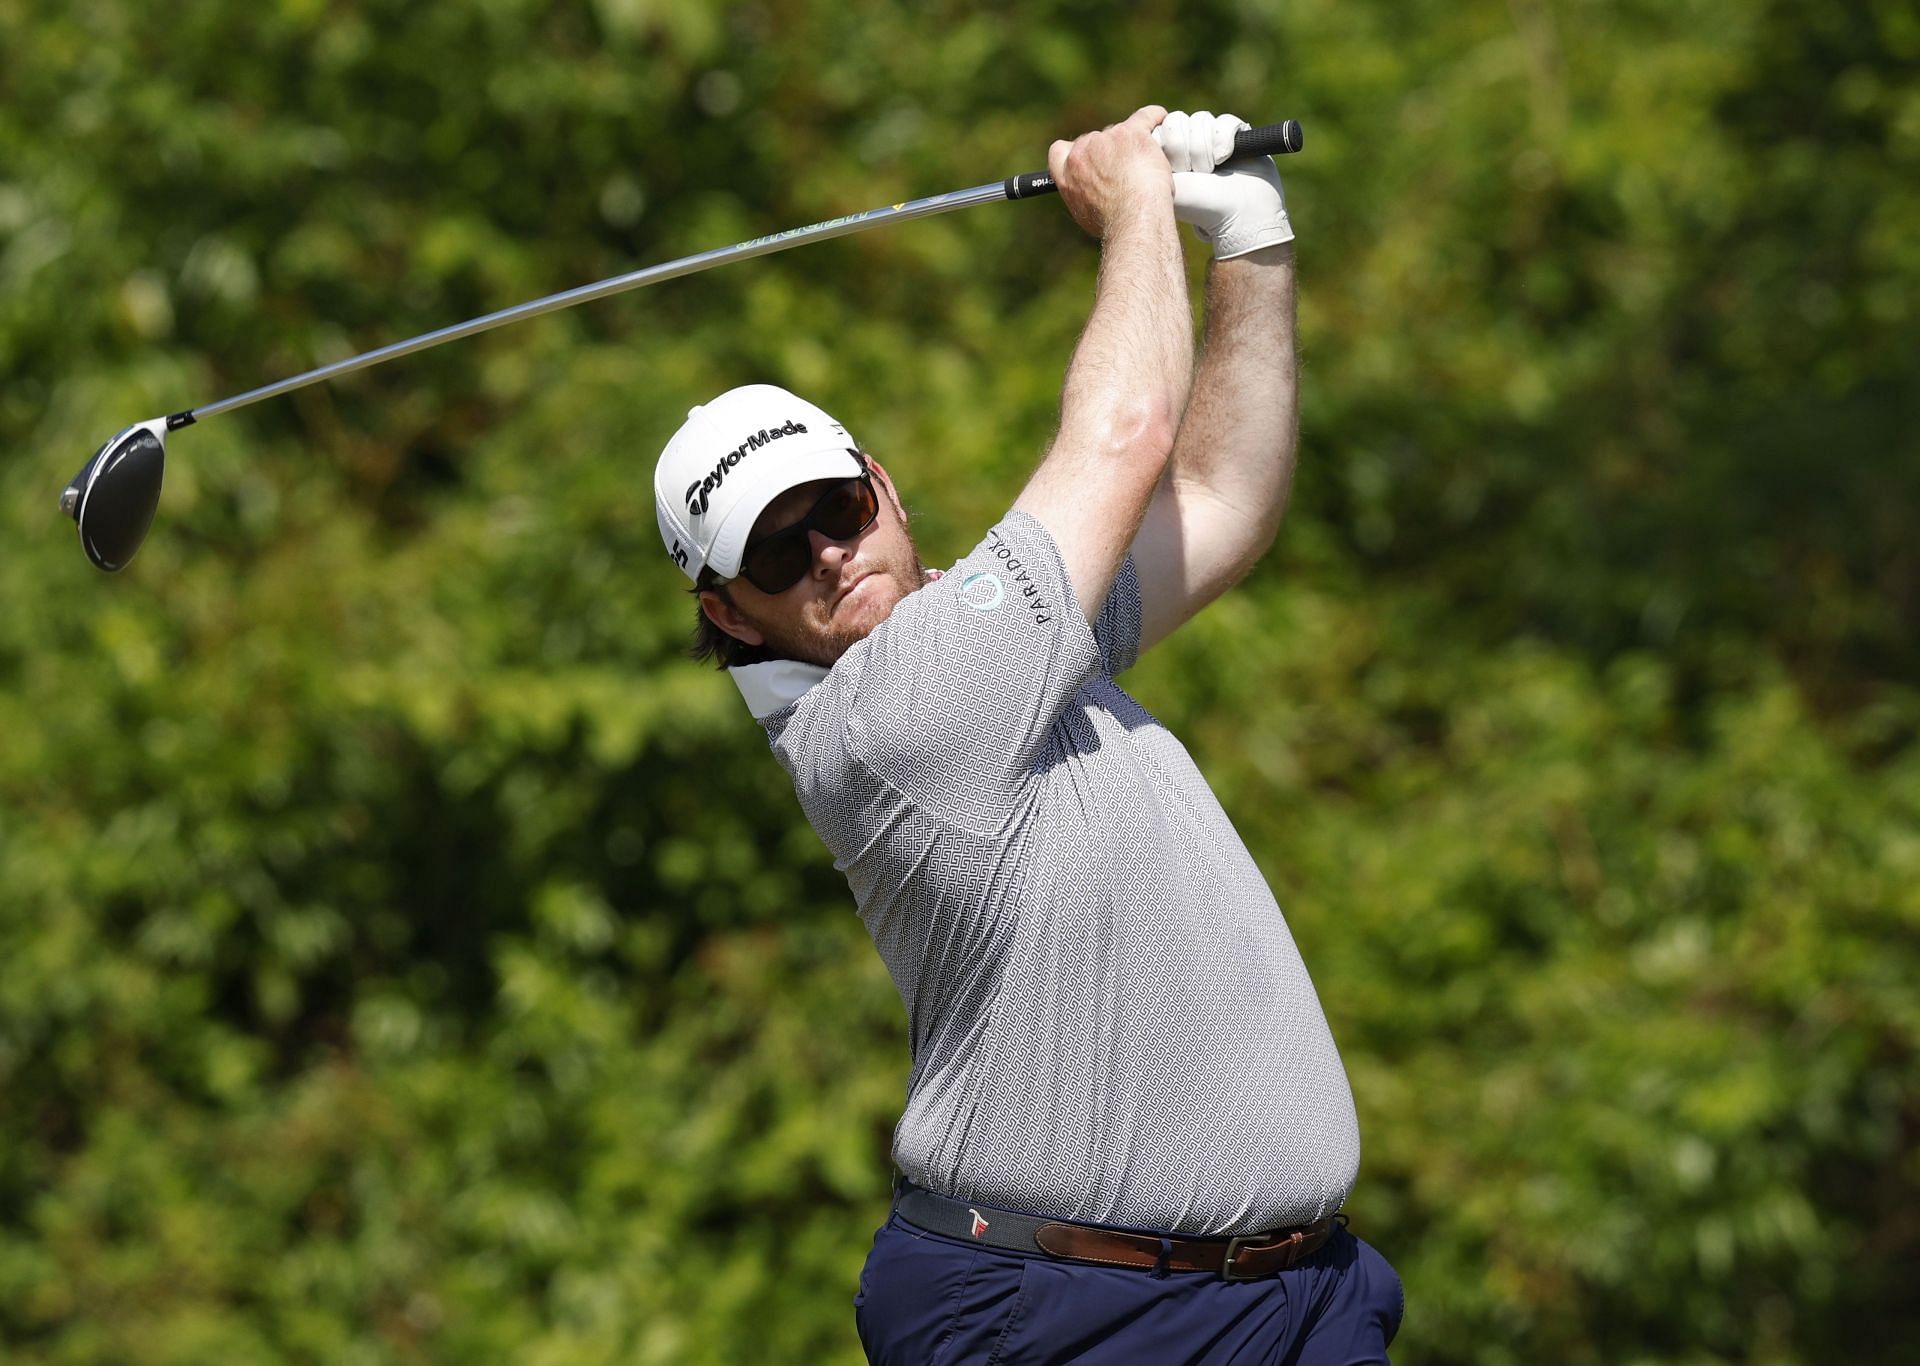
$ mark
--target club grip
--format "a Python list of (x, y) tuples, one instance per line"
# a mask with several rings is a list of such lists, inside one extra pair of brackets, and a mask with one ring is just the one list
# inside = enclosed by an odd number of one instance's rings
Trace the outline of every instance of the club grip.
[[(1241, 129), (1235, 136), (1233, 154), (1235, 158), (1254, 155), (1283, 155), (1301, 151), (1304, 145), (1304, 136), (1301, 124), (1296, 119), (1287, 119), (1277, 123)], [(1009, 177), (1003, 184), (1007, 199), (1020, 199), (1058, 192), (1050, 172), (1041, 171)]]
[(1288, 118), (1278, 123), (1241, 129), (1234, 137), (1234, 155), (1238, 157), (1258, 154), (1277, 155), (1296, 153), (1302, 150), (1304, 143), (1303, 130), (1298, 120)]

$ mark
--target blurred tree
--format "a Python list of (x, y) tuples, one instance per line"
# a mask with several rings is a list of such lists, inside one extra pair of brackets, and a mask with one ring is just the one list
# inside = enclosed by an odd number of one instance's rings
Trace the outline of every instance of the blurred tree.
[(793, 385), (842, 415), (902, 476), (930, 560), (958, 555), (1004, 507), (1045, 440), (1096, 256), (1049, 204), (982, 209), (701, 277), (415, 357), (179, 436), (156, 533), (126, 575), (95, 576), (51, 507), (62, 478), (118, 426), (550, 290), (769, 230), (1039, 165), (1047, 142), (1151, 100), (1306, 121), (1310, 150), (1283, 166), (1302, 239), (1308, 414), (1297, 509), (1269, 564), (1131, 680), (1189, 743), (1270, 874), (1327, 1002), (1362, 1104), (1367, 1159), (1352, 1210), (1409, 1282), (1404, 1362), (1899, 1361), (1916, 1326), (1905, 1287), (1919, 1253), (1920, 844), (1912, 384), (1920, 255), (1920, 20), (1894, 0), (1821, 11), (1781, 3), (1170, 6), (705, 4), (690, 0), (133, 4), (17, 0), (0, 18), (0, 1017), (0, 1340), (10, 1361), (666, 1361), (857, 1360), (847, 1300), (886, 1199), (886, 1147), (907, 1071), (899, 1009), (832, 869), (727, 683), (677, 660), (692, 608), (655, 544), (646, 472), (688, 404), (751, 378)]

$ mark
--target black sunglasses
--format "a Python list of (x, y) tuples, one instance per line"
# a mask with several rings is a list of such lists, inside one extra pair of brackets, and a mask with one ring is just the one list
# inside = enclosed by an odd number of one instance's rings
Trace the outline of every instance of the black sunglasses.
[(784, 592), (806, 576), (814, 559), (809, 533), (816, 530), (829, 540), (847, 541), (863, 533), (878, 516), (878, 500), (869, 475), (863, 474), (840, 481), (824, 492), (805, 516), (792, 525), (750, 543), (742, 555), (741, 575), (762, 592), (771, 595)]

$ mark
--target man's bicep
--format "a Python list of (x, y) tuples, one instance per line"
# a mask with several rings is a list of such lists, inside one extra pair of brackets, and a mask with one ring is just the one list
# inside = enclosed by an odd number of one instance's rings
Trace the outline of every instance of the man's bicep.
[(1176, 630), (1239, 580), (1264, 548), (1264, 532), (1257, 517), (1202, 484), (1176, 482), (1170, 476), (1161, 483), (1147, 509), (1131, 551), (1139, 585), (1141, 620), (1139, 651), (1143, 653)]
[(1071, 579), (1073, 596), (1088, 623), (1096, 619), (1138, 529), (1142, 511), (1149, 502), (1172, 441), (1171, 422), (1157, 409), (1142, 405), (1137, 412), (1112, 412), (1087, 432), (1069, 432), (1067, 425), (1014, 504), (1014, 510), (1032, 517), (1046, 528)]

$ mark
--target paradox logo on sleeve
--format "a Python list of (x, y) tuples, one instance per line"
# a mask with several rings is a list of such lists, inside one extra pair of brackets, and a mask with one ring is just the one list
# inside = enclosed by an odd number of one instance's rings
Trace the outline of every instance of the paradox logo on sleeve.
[[(1005, 541), (997, 530), (989, 530), (991, 544), (987, 551), (999, 560), (1011, 587), (1003, 583), (1000, 575), (982, 572), (969, 576), (962, 584), (962, 600), (981, 611), (994, 610), (1009, 592), (1023, 601), (1031, 613), (1034, 625), (1047, 625), (1053, 620), (1054, 605), (1045, 599), (1041, 587), (1026, 568), (1024, 562)], [(973, 597), (976, 584), (983, 599), (990, 591), (993, 595), (992, 603), (984, 605)]]

